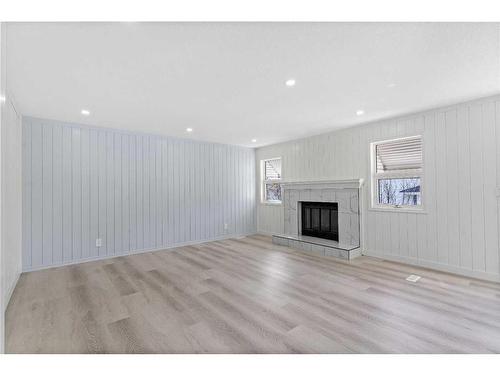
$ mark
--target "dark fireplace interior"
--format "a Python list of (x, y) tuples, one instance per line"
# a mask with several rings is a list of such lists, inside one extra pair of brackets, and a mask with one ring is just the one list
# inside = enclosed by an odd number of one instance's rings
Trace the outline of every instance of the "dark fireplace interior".
[(301, 202), (301, 212), (302, 218), (301, 222), (302, 235), (317, 237), (338, 241), (338, 203), (322, 202)]

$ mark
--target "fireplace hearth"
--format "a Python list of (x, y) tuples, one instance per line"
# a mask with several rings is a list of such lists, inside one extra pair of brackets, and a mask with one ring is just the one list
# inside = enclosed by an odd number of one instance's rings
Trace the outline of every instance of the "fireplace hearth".
[(307, 236), (322, 238), (337, 241), (339, 240), (338, 217), (338, 203), (334, 202), (303, 202), (301, 204), (301, 234)]

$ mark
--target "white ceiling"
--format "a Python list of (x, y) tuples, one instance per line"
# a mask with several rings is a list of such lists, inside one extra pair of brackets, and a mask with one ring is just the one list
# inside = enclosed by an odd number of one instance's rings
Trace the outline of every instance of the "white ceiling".
[[(7, 84), (24, 115), (137, 131), (249, 146), (260, 146), (328, 131), (337, 128), (492, 94), (500, 92), (500, 59), (499, 24), (455, 23), (451, 24), (325, 23), (26, 23), (7, 25)], [(289, 88), (284, 83), (289, 78), (296, 79), (296, 87)], [(92, 112), (89, 117), (81, 116), (82, 108)], [(365, 110), (364, 116), (355, 116), (358, 109)], [(195, 130), (186, 134), (187, 126)]]

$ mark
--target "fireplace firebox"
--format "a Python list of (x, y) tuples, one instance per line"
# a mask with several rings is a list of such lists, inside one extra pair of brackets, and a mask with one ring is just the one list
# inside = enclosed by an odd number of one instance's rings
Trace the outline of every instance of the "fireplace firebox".
[(334, 202), (301, 202), (301, 234), (303, 235), (322, 238), (337, 241), (339, 240), (338, 227), (338, 203)]

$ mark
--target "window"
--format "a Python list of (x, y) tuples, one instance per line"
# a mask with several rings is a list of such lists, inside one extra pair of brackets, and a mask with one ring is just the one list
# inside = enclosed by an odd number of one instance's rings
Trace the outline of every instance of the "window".
[(374, 143), (372, 143), (372, 178), (373, 206), (384, 208), (408, 208), (417, 209), (422, 207), (422, 183), (423, 169), (422, 136), (415, 136)]
[(275, 159), (264, 160), (262, 165), (263, 169), (263, 201), (271, 203), (281, 203), (282, 199), (281, 192), (281, 158), (273, 158)]

